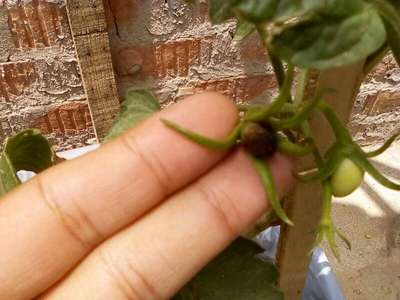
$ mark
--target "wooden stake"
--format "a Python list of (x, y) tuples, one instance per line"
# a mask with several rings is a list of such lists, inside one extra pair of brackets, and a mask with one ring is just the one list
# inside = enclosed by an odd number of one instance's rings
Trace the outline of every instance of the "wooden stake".
[[(310, 255), (316, 236), (316, 230), (321, 217), (321, 212), (322, 204), (320, 183), (311, 184), (298, 184), (292, 195), (285, 203), (288, 214), (290, 218), (294, 223), (294, 227), (283, 226), (280, 243), (278, 251), (278, 263), (280, 271), (280, 277), (279, 286), (285, 294), (285, 299), (291, 300), (300, 299), (305, 282), (311, 257)], [(326, 88), (334, 89), (335, 92), (326, 94), (325, 99), (334, 109), (343, 122), (347, 122), (351, 114), (355, 98), (358, 92), (362, 78), (362, 71), (364, 62), (323, 72), (319, 76), (315, 90), (320, 90)], [(335, 139), (329, 125), (326, 121), (319, 113), (311, 121), (311, 129), (317, 145), (324, 153)], [(308, 169), (313, 167), (313, 159), (299, 160), (297, 166), (298, 170)]]
[(71, 28), (76, 48), (85, 90), (89, 103), (91, 113), (94, 124), (97, 137), (101, 141), (104, 137), (111, 126), (114, 118), (120, 107), (118, 97), (112, 63), (108, 35), (107, 31), (103, 4), (101, 0), (67, 0), (67, 7)]

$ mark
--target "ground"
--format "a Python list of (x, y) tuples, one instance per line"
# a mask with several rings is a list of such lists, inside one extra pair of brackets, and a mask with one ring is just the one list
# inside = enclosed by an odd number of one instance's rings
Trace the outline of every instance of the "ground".
[[(352, 242), (352, 250), (348, 251), (344, 244), (340, 243), (341, 262), (337, 261), (327, 249), (328, 255), (348, 300), (373, 300), (377, 299), (388, 300), (400, 300), (400, 193), (382, 187), (368, 176), (361, 188), (349, 197), (335, 200), (333, 208), (333, 218), (337, 226)], [(375, 160), (375, 165), (386, 175), (400, 182), (400, 142), (391, 147), (388, 151)]]

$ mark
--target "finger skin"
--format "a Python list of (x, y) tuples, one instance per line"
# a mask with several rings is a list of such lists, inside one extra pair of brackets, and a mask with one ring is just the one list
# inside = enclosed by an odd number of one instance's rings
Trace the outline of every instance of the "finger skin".
[[(246, 154), (241, 149), (230, 156), (209, 173), (190, 186), (170, 198), (150, 213), (100, 246), (60, 284), (43, 296), (45, 300), (62, 299), (133, 299), (148, 300), (169, 299), (206, 264), (233, 241), (239, 233), (260, 217), (268, 206), (260, 179)], [(291, 164), (287, 158), (277, 154), (269, 163), (281, 194), (292, 185)]]
[(122, 137), (103, 146), (97, 151), (76, 160), (64, 163), (43, 173), (21, 187), (12, 192), (0, 201), (0, 293), (0, 299), (29, 299), (43, 291), (56, 282), (80, 261), (95, 247), (104, 240), (136, 220), (171, 194), (194, 180), (223, 158), (224, 152), (210, 151), (187, 140), (164, 126), (159, 119), (161, 117), (169, 119), (214, 138), (221, 138), (226, 136), (237, 122), (238, 116), (236, 109), (229, 99), (214, 93), (205, 93), (190, 98), (151, 118), (135, 129), (130, 131)]

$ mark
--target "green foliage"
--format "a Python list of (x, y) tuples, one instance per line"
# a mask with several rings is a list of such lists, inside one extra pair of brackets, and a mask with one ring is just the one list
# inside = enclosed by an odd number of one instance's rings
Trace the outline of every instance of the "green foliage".
[(319, 8), (321, 8), (326, 1), (314, 0), (305, 0), (301, 1), (297, 0), (248, 0), (242, 0), (235, 8), (239, 16), (256, 23), (273, 22), (283, 22), (289, 18), (306, 16), (309, 15)]
[(219, 300), (223, 299), (238, 300), (250, 299), (253, 300), (282, 300), (283, 296), (275, 287), (278, 277), (278, 271), (272, 264), (261, 260), (258, 256), (263, 250), (255, 243), (246, 239), (240, 238), (209, 264), (176, 295), (172, 300)]
[(245, 39), (248, 36), (256, 30), (256, 26), (252, 23), (246, 21), (242, 19), (238, 21), (238, 22), (234, 36), (234, 40), (238, 40), (237, 41)]
[(386, 31), (382, 20), (376, 10), (371, 5), (365, 5), (361, 11), (341, 18), (330, 20), (320, 17), (315, 18), (283, 29), (281, 33), (272, 38), (271, 49), (283, 59), (297, 66), (305, 68), (326, 69), (350, 64), (367, 57), (381, 47), (385, 41), (386, 37)]
[(395, 58), (398, 64), (400, 65), (400, 18), (399, 14), (400, 10), (400, 6), (399, 1), (393, 1), (392, 4), (387, 1), (383, 0), (373, 0), (372, 2), (376, 7), (379, 12), (384, 19), (387, 33), (387, 42), (392, 51)]
[(126, 92), (125, 101), (122, 103), (120, 113), (116, 118), (112, 127), (106, 136), (105, 141), (109, 141), (118, 136), (125, 131), (130, 128), (134, 127), (157, 111), (160, 110), (160, 106), (157, 100), (149, 91), (141, 89), (131, 89)]
[(376, 52), (387, 40), (399, 62), (400, 43), (399, 0), (373, 0), (330, 0), (324, 1), (314, 0), (210, 0), (210, 18), (215, 23), (220, 23), (233, 17), (238, 20), (238, 26), (237, 35), (239, 39), (253, 31), (253, 26), (268, 31), (261, 36), (266, 42), (267, 49), (272, 51), (274, 55), (287, 62), (302, 68), (313, 68), (322, 70), (347, 65), (366, 58)]
[(14, 136), (7, 139), (5, 143), (3, 151), (0, 158), (0, 197), (21, 183), (15, 174), (21, 170), (30, 171), (38, 173), (52, 166), (55, 162), (55, 155), (47, 139), (36, 129), (29, 129), (21, 132)]
[(209, 1), (209, 12), (210, 18), (213, 23), (218, 24), (223, 22), (233, 17), (234, 15), (232, 9), (239, 0), (211, 0), (213, 1)]

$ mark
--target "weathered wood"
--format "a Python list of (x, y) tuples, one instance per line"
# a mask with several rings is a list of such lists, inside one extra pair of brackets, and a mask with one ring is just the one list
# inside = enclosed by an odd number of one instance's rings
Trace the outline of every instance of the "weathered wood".
[(68, 0), (67, 5), (71, 29), (77, 51), (86, 94), (88, 99), (97, 137), (100, 140), (104, 137), (111, 125), (115, 115), (119, 109), (119, 103), (112, 63), (103, 4), (101, 0)]
[[(322, 204), (320, 184), (316, 183), (310, 184), (298, 184), (292, 195), (285, 203), (289, 216), (296, 225), (293, 227), (284, 227), (282, 231), (278, 257), (278, 262), (281, 274), (279, 285), (285, 295), (285, 299), (293, 300), (300, 298), (308, 271), (310, 259), (310, 255), (316, 236), (316, 230), (320, 220)], [(317, 90), (325, 88), (331, 88), (335, 89), (335, 93), (327, 93), (325, 97), (326, 101), (332, 105), (336, 112), (343, 122), (348, 122), (361, 81), (363, 63), (357, 63), (357, 64), (324, 72), (320, 74), (318, 79)], [(317, 145), (324, 152), (335, 139), (329, 125), (321, 115), (317, 114), (311, 121), (311, 129), (315, 138)], [(297, 168), (302, 170), (313, 167), (313, 162), (310, 158), (298, 161)]]

